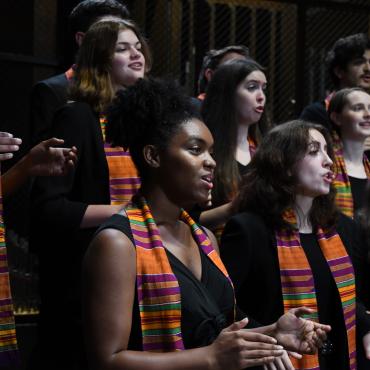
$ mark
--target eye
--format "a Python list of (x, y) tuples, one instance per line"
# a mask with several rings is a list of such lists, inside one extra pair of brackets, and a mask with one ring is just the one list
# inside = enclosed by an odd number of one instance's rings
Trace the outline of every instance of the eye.
[(363, 105), (361, 104), (357, 104), (353, 106), (352, 105), (352, 110), (355, 111), (361, 111), (363, 109)]
[(247, 85), (246, 88), (247, 90), (253, 92), (251, 91), (255, 91), (258, 87), (259, 86), (255, 83), (251, 83)]
[(119, 46), (121, 47), (117, 47), (115, 51), (116, 52), (121, 53), (119, 52), (123, 52), (129, 49), (127, 47)]
[(202, 148), (198, 145), (195, 145), (191, 146), (188, 150), (193, 154), (198, 155), (202, 152)]
[(142, 50), (142, 46), (141, 43), (137, 43), (139, 44), (136, 44), (135, 48), (137, 49), (135, 50), (141, 51)]

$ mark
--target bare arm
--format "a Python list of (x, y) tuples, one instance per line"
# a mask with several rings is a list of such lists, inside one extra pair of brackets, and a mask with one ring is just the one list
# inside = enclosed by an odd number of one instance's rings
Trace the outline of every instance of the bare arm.
[(77, 158), (76, 154), (77, 150), (75, 147), (71, 148), (57, 148), (53, 146), (62, 145), (64, 141), (56, 138), (52, 138), (42, 142), (35, 146), (18, 162), (1, 177), (4, 197), (16, 191), (29, 177), (36, 176), (58, 176), (65, 175), (74, 165)]
[(101, 232), (93, 241), (84, 259), (83, 272), (83, 284), (84, 324), (86, 331), (88, 359), (92, 370), (114, 370), (118, 369), (133, 370), (206, 370), (210, 369), (219, 370), (226, 368), (233, 370), (264, 364), (272, 361), (274, 357), (282, 354), (281, 347), (275, 345), (276, 341), (265, 335), (240, 330), (247, 324), (246, 320), (235, 323), (223, 330), (214, 343), (206, 347), (170, 353), (152, 353), (127, 350), (132, 323), (132, 313), (135, 295), (136, 267), (136, 255), (134, 247), (129, 239), (117, 230), (108, 229)]
[(200, 224), (208, 228), (213, 229), (226, 223), (229, 219), (234, 213), (233, 203), (229, 201), (229, 203), (219, 206), (215, 208), (203, 211), (200, 216), (199, 221)]

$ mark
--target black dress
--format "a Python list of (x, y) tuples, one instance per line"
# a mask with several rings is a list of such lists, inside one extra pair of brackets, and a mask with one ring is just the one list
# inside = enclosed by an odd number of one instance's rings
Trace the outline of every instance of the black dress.
[[(211, 344), (219, 334), (221, 330), (233, 322), (234, 302), (233, 289), (229, 281), (224, 275), (203, 252), (200, 247), (202, 271), (201, 281), (199, 281), (185, 265), (170, 252), (166, 249), (167, 256), (169, 260), (171, 267), (179, 283), (181, 294), (181, 329), (185, 348), (188, 349), (200, 347)], [(132, 350), (142, 350), (140, 319), (137, 297), (135, 297), (133, 312), (132, 326), (128, 348)], [(113, 216), (101, 225), (98, 232), (104, 229), (111, 228), (121, 231), (124, 234), (134, 243), (128, 218), (118, 214)]]

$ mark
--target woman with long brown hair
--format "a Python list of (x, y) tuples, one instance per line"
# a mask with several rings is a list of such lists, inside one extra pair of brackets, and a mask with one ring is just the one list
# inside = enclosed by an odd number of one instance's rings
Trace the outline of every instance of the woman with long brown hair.
[(352, 220), (338, 212), (335, 206), (335, 191), (333, 187), (333, 153), (329, 132), (321, 126), (301, 121), (291, 121), (274, 128), (264, 138), (250, 164), (249, 170), (243, 181), (239, 197), (240, 213), (231, 218), (224, 231), (221, 247), (221, 257), (229, 272), (235, 287), (237, 304), (242, 310), (262, 324), (269, 324), (289, 309), (303, 305), (313, 309), (311, 317), (315, 320), (329, 324), (332, 328), (325, 346), (317, 356), (305, 356), (294, 363), (296, 369), (345, 370), (356, 369), (356, 329), (365, 339), (370, 336), (370, 322), (360, 301), (356, 300), (355, 267), (359, 266), (356, 257), (358, 238), (357, 230)]

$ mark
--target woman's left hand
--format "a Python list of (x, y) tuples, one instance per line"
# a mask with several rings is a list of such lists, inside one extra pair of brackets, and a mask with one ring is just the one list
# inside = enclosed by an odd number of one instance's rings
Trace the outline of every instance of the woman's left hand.
[(364, 350), (366, 358), (370, 360), (370, 332), (368, 332), (363, 338), (363, 342)]
[(330, 326), (318, 323), (305, 319), (299, 316), (312, 313), (312, 310), (304, 307), (289, 310), (287, 313), (280, 317), (276, 324), (276, 331), (274, 336), (278, 341), (279, 344), (283, 345), (286, 349), (302, 353), (311, 354), (316, 353), (317, 349), (322, 346), (323, 342), (326, 338), (326, 333), (331, 330)]
[[(279, 356), (281, 357), (276, 357), (273, 362), (263, 365), (263, 369), (266, 370), (295, 370), (290, 359), (287, 351), (284, 351), (283, 355)], [(298, 354), (294, 354), (294, 356), (299, 358), (302, 357)]]

